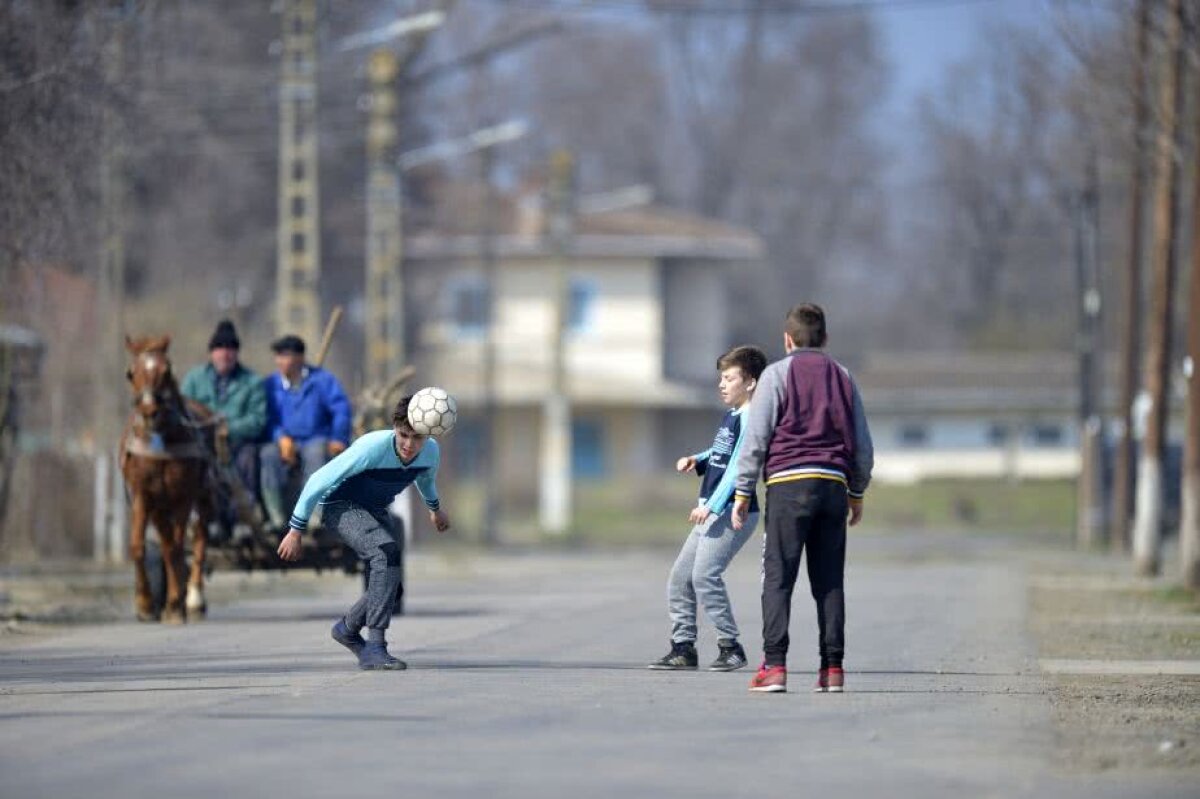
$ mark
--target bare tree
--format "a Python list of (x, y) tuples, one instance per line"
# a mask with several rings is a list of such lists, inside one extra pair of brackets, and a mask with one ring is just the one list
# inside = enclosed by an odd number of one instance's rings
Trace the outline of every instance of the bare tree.
[[(761, 313), (763, 308), (785, 305), (805, 297), (824, 301), (836, 317), (883, 299), (879, 293), (861, 291), (868, 276), (854, 267), (886, 261), (887, 225), (882, 184), (886, 155), (871, 126), (887, 89), (888, 66), (881, 55), (876, 24), (869, 16), (855, 15), (817, 19), (773, 15), (768, 3), (751, 2), (740, 16), (713, 19), (669, 11), (665, 3), (658, 17), (667, 43), (668, 87), (674, 100), (669, 175), (677, 176), (669, 193), (702, 214), (745, 225), (762, 233), (768, 245), (768, 273), (741, 283), (750, 294), (737, 306), (754, 309), (751, 317), (739, 320), (739, 337), (766, 341), (775, 339), (779, 320)], [(850, 334), (839, 339), (839, 347), (851, 348)]]
[(953, 71), (943, 91), (922, 101), (922, 123), (932, 164), (925, 190), (935, 210), (929, 235), (918, 237), (936, 249), (919, 263), (931, 269), (942, 296), (948, 302), (957, 334), (975, 343), (1002, 345), (1021, 329), (1049, 344), (1067, 340), (1062, 316), (1046, 313), (1068, 297), (1068, 273), (1063, 264), (1065, 236), (1057, 232), (1066, 228), (1062, 200), (1064, 191), (1071, 187), (1070, 174), (1059, 165), (1060, 143), (1070, 122), (1059, 106), (1064, 76), (1051, 41), (1023, 30), (1001, 29), (991, 33), (978, 58)]
[(0, 184), (5, 188), (0, 195), (0, 281), (11, 287), (9, 271), (19, 262), (70, 261), (78, 263), (93, 240), (94, 226), (91, 216), (96, 190), (90, 177), (95, 160), (100, 104), (121, 99), (101, 80), (100, 58), (106, 32), (101, 9), (68, 3), (7, 3), (0, 5)]

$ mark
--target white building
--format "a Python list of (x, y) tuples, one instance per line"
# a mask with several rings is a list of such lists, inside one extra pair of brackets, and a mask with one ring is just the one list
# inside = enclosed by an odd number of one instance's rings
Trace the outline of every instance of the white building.
[[(573, 475), (578, 479), (647, 475), (669, 469), (677, 455), (706, 448), (721, 413), (716, 394), (716, 358), (732, 345), (727, 314), (734, 277), (752, 269), (763, 253), (760, 239), (746, 231), (655, 206), (580, 216), (568, 265), (569, 297), (564, 377), (572, 408)], [(542, 403), (552, 381), (553, 294), (557, 264), (536, 214), (508, 203), (501, 235), (496, 236), (495, 422), (504, 491), (531, 499), (535, 492)], [(487, 294), (478, 235), (450, 232), (414, 236), (406, 246), (405, 285), (407, 327), (420, 379), (450, 388), (459, 399), (460, 425), (446, 443), (459, 469), (470, 472), (482, 440)]]

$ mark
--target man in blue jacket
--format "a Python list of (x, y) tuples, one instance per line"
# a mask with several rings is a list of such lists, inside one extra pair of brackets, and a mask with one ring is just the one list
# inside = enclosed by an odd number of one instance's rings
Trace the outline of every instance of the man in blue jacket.
[(267, 428), (270, 440), (261, 450), (261, 485), (264, 506), (273, 525), (282, 530), (289, 523), (284, 494), (290, 470), (298, 468), (305, 483), (330, 458), (347, 449), (351, 428), (351, 404), (340, 383), (330, 372), (305, 362), (305, 343), (299, 336), (286, 335), (271, 344), (277, 371), (264, 380), (267, 403)]

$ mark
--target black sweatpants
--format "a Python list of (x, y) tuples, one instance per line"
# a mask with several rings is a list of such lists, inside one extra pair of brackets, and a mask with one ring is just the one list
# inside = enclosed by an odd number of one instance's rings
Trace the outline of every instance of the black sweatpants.
[(845, 611), (843, 590), (848, 504), (847, 488), (839, 481), (812, 478), (769, 485), (767, 490), (762, 595), (764, 652), (766, 665), (786, 665), (792, 592), (797, 578), (802, 554), (806, 550), (809, 581), (817, 612), (821, 666), (840, 666), (843, 660)]

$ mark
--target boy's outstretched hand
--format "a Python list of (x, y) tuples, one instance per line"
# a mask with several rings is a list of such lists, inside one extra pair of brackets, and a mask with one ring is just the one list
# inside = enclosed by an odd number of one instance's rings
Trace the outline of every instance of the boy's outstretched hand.
[(282, 560), (291, 562), (299, 559), (302, 552), (301, 537), (300, 532), (292, 528), (283, 538), (276, 552)]
[(739, 496), (735, 498), (732, 513), (732, 525), (735, 530), (741, 530), (747, 520), (749, 513), (749, 498)]
[(855, 526), (861, 521), (863, 514), (863, 498), (849, 498), (849, 518), (848, 522), (849, 526)]
[(686, 456), (678, 459), (676, 466), (677, 471), (681, 473), (693, 472), (696, 468), (696, 461), (694, 457)]
[(444, 511), (438, 510), (436, 511), (430, 511), (430, 521), (438, 532), (443, 532), (450, 528), (450, 519)]

